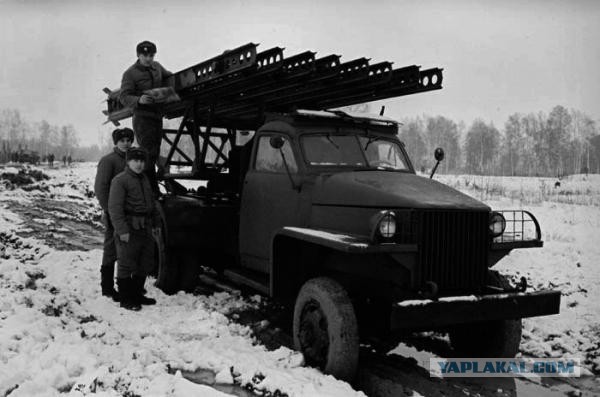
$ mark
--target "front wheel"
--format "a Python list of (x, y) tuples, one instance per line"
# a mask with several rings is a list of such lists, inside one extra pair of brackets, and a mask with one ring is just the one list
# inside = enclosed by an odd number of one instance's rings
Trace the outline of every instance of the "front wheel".
[(350, 381), (354, 378), (357, 369), (359, 352), (359, 342), (357, 321), (352, 303), (345, 289), (337, 282), (332, 279), (324, 277), (320, 277), (309, 280), (302, 287), (295, 302), (293, 325), (293, 336), (296, 349), (302, 352), (307, 365), (315, 367), (341, 380)]
[(457, 356), (462, 357), (470, 357), (474, 358), (481, 357), (513, 358), (519, 352), (519, 348), (521, 336), (522, 324), (521, 318), (516, 320), (505, 320), (466, 324), (454, 328), (450, 333), (450, 338), (452, 346)]
[[(519, 351), (519, 347), (522, 334), (522, 319), (503, 320), (482, 322), (464, 324), (453, 327), (449, 334), (452, 346), (458, 357), (484, 357), (513, 358)], [(488, 271), (488, 284), (499, 288), (508, 289), (512, 287), (507, 278), (494, 271)]]

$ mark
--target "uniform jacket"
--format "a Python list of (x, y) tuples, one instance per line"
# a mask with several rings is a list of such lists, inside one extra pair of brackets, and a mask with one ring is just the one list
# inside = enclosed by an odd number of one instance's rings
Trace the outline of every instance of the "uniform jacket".
[(173, 74), (157, 62), (152, 61), (151, 66), (145, 67), (137, 61), (125, 71), (122, 77), (121, 88), (119, 99), (124, 106), (133, 108), (134, 115), (139, 115), (159, 118), (162, 117), (162, 105), (158, 104), (143, 105), (138, 103), (140, 96), (147, 90), (164, 86), (164, 79)]
[(116, 146), (112, 152), (102, 157), (98, 165), (95, 179), (94, 190), (100, 205), (104, 211), (108, 211), (108, 207), (109, 191), (111, 182), (114, 177), (125, 169), (126, 163), (125, 156), (125, 152), (120, 151)]
[(117, 235), (122, 235), (137, 230), (145, 230), (149, 232), (151, 227), (160, 226), (160, 216), (155, 204), (151, 187), (148, 178), (144, 173), (138, 174), (135, 173), (127, 166), (124, 171), (118, 174), (112, 181), (110, 189), (108, 204), (109, 215)]

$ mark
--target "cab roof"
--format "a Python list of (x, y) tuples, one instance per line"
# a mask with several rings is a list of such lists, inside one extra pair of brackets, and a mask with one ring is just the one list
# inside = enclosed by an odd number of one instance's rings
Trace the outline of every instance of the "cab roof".
[(286, 113), (266, 113), (265, 125), (269, 123), (278, 121), (287, 123), (291, 125), (305, 128), (324, 127), (332, 127), (347, 126), (367, 128), (383, 132), (397, 134), (400, 123), (393, 119), (387, 117), (376, 115), (338, 110), (295, 110), (297, 111)]

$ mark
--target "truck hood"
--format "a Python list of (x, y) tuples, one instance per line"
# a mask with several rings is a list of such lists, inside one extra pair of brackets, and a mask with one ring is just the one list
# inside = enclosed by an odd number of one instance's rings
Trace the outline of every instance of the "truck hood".
[(353, 171), (320, 176), (316, 179), (313, 194), (313, 204), (318, 205), (399, 208), (483, 210), (489, 211), (490, 207), (475, 199), (437, 181), (407, 173), (384, 171)]

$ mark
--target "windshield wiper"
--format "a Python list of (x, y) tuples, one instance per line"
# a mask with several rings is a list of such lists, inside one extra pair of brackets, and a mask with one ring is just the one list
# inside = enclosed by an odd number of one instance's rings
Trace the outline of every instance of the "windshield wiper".
[(329, 133), (328, 135), (327, 133), (326, 138), (338, 151), (340, 148), (332, 139)]
[(382, 139), (380, 136), (370, 136), (369, 135), (368, 140), (364, 148), (362, 149), (366, 151), (368, 147), (372, 142)]

